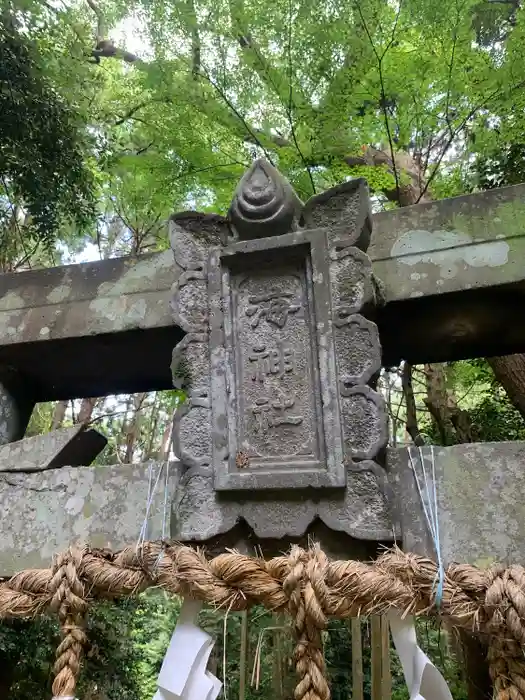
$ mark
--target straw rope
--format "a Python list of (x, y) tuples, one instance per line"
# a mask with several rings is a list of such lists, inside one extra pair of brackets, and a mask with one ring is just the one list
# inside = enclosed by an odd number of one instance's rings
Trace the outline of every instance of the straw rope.
[(84, 630), (88, 604), (84, 597), (84, 587), (79, 577), (78, 571), (81, 563), (82, 551), (71, 549), (57, 556), (53, 562), (52, 575), (48, 585), (48, 591), (52, 594), (49, 606), (50, 611), (56, 613), (59, 619), (63, 638), (57, 650), (57, 656), (53, 671), (55, 676), (52, 688), (55, 697), (69, 697), (74, 696), (77, 680), (79, 673), (82, 650), (87, 642), (87, 637)]
[[(229, 551), (209, 560), (199, 551), (183, 545), (146, 542), (140, 548), (130, 547), (116, 553), (86, 548), (72, 549), (56, 558), (51, 569), (23, 571), (0, 585), (0, 619), (29, 617), (50, 610), (57, 613), (61, 624), (63, 639), (57, 652), (53, 690), (55, 696), (74, 696), (80, 665), (82, 649), (86, 642), (84, 623), (89, 602), (94, 599), (132, 596), (152, 586), (237, 611), (258, 603), (273, 611), (287, 612), (292, 616), (296, 635), (295, 660), (298, 679), (294, 700), (329, 700), (330, 696), (322, 650), (321, 635), (329, 617), (345, 618), (366, 614), (383, 614), (392, 608), (410, 614), (438, 614), (433, 605), (437, 565), (428, 559), (392, 549), (371, 563), (356, 561), (329, 561), (317, 545), (306, 550), (294, 546), (289, 555), (266, 560)], [(482, 636), (488, 645), (488, 659), (496, 700), (525, 700), (525, 568), (495, 566), (487, 570), (465, 565), (451, 565), (446, 572), (439, 614), (452, 625)]]

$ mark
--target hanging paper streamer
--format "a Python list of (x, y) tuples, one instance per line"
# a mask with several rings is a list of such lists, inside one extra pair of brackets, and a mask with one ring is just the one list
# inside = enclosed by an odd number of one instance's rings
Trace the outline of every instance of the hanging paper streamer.
[(400, 659), (409, 693), (410, 700), (453, 700), (446, 682), (442, 675), (418, 645), (413, 616), (402, 617), (397, 612), (391, 612), (388, 616), (391, 631), (395, 647)]
[(202, 603), (190, 600), (184, 600), (178, 621), (163, 662), (157, 683), (158, 689), (153, 700), (216, 700), (222, 687), (222, 683), (207, 670), (207, 665), (214, 643), (211, 636), (198, 627), (196, 622)]

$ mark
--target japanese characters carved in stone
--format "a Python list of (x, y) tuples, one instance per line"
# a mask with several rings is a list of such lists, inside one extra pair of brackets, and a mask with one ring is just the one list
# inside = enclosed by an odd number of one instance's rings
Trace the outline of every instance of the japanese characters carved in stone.
[[(289, 535), (320, 517), (328, 526), (362, 538), (382, 539), (390, 528), (387, 513), (374, 502), (374, 516), (368, 502), (383, 498), (384, 471), (381, 465), (387, 438), (387, 418), (383, 400), (374, 387), (382, 363), (379, 337), (373, 318), (377, 295), (370, 261), (365, 252), (370, 240), (370, 212), (366, 182), (357, 179), (314, 197), (303, 206), (289, 183), (267, 161), (256, 161), (239, 183), (227, 218), (191, 213), (177, 215), (172, 219), (171, 242), (176, 261), (186, 270), (175, 286), (172, 303), (175, 319), (187, 334), (174, 351), (173, 370), (175, 382), (187, 387), (188, 400), (175, 421), (175, 447), (185, 469), (177, 513), (180, 537), (200, 540), (225, 532), (242, 517), (257, 532), (276, 530), (271, 537)], [(195, 521), (196, 503), (189, 494), (198, 476), (200, 502), (209, 512), (207, 524)], [(296, 523), (285, 493), (305, 492)], [(267, 524), (256, 523), (256, 504), (263, 494)], [(283, 503), (289, 508), (283, 524)], [(191, 513), (183, 505), (192, 502)]]

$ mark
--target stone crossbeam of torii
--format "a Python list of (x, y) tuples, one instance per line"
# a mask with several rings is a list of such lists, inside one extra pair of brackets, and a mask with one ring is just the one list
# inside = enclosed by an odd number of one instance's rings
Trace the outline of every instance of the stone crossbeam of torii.
[[(381, 367), (405, 359), (415, 363), (525, 352), (525, 325), (518, 322), (524, 298), (525, 184), (371, 216), (367, 183), (357, 179), (301, 203), (288, 182), (265, 161), (256, 161), (237, 186), (227, 218), (190, 212), (173, 216), (170, 222), (171, 250), (162, 253), (0, 276), (0, 449), (0, 497), (3, 515), (0, 531), (0, 576), (23, 568), (47, 566), (52, 555), (76, 540), (116, 549), (138, 538), (152, 473), (159, 473), (161, 463), (89, 467), (105, 440), (95, 430), (71, 429), (20, 441), (35, 401), (164, 389), (182, 382), (190, 395), (175, 421), (175, 446), (181, 461), (170, 465), (167, 486), (170, 504), (169, 536), (214, 547), (258, 544), (269, 554), (313, 534), (333, 556), (356, 557), (374, 555), (378, 544), (399, 541), (412, 550), (434, 555), (411, 467), (419, 455), (387, 447), (387, 411), (375, 384)], [(483, 562), (494, 559), (523, 559), (525, 515), (519, 497), (524, 471), (525, 443), (511, 442), (424, 449), (439, 495), (442, 551), (446, 561)], [(161, 536), (165, 488), (158, 488), (151, 511), (149, 537)]]

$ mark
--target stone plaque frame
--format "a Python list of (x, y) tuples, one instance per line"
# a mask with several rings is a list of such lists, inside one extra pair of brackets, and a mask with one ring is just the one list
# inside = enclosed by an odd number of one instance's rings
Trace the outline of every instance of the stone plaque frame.
[[(214, 486), (217, 491), (344, 488), (346, 484), (343, 437), (339, 405), (335, 342), (332, 334), (328, 242), (325, 230), (318, 229), (286, 234), (279, 236), (233, 243), (223, 249), (216, 247), (210, 251), (208, 262), (210, 325), (209, 345), (211, 366), (212, 446), (212, 462), (214, 466)], [(298, 455), (276, 459), (248, 459), (240, 466), (243, 456), (241, 393), (239, 382), (241, 372), (235, 314), (235, 290), (232, 286), (232, 277), (239, 271), (254, 272), (271, 259), (275, 265), (275, 254), (278, 249), (280, 261), (302, 264), (306, 275), (305, 298), (309, 314), (305, 320), (310, 338), (310, 361), (313, 385), (312, 400), (315, 412), (316, 453), (304, 458)]]

